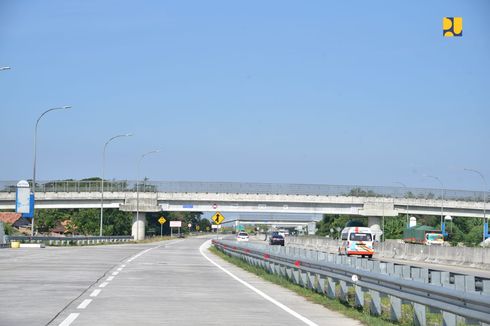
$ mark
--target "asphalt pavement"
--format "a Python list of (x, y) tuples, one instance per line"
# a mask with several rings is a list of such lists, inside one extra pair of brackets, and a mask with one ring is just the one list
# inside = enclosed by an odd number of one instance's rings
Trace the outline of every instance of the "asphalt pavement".
[(31, 249), (0, 249), (0, 325), (224, 325), (361, 325), (355, 321), (310, 302), (288, 290), (265, 281), (222, 260), (208, 251), (209, 240), (201, 238), (189, 238), (150, 244), (131, 244), (104, 246)]

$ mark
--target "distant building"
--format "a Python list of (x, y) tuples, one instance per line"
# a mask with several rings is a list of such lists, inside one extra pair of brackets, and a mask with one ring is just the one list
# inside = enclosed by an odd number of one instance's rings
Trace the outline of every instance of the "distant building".
[(30, 232), (30, 226), (31, 224), (30, 219), (24, 218), (23, 218), (21, 213), (9, 212), (0, 212), (0, 222), (10, 225), (15, 228), (20, 232), (22, 233), (29, 234)]

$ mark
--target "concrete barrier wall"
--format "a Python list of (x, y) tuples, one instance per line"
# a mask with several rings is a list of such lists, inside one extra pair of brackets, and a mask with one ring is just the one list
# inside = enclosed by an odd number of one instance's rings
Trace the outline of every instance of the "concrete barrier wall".
[[(406, 244), (398, 240), (388, 240), (382, 243), (375, 243), (375, 256), (382, 258), (389, 258), (405, 260), (429, 262), (443, 264), (459, 265), (480, 268), (490, 268), (490, 248), (474, 247), (463, 247), (429, 246), (413, 244)], [(286, 237), (286, 243), (287, 245), (329, 252), (338, 252), (339, 241), (326, 238), (316, 237)]]

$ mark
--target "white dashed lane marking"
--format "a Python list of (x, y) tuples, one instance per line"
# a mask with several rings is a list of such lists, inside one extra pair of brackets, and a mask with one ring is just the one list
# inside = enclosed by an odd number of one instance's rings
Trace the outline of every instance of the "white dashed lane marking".
[(69, 326), (79, 315), (79, 313), (71, 313), (63, 322), (58, 325), (60, 326)]
[(94, 297), (98, 296), (101, 291), (101, 289), (95, 289), (90, 295), (90, 297)]
[[(100, 294), (102, 290), (100, 289), (105, 287), (109, 284), (108, 282), (112, 281), (116, 275), (118, 275), (120, 271), (122, 271), (126, 264), (122, 264), (116, 271), (112, 273), (112, 275), (107, 278), (106, 281), (100, 284), (99, 289), (95, 289), (90, 295), (90, 297), (96, 297)], [(58, 326), (69, 326), (72, 322), (76, 320), (81, 313), (70, 313)], [(156, 248), (159, 248), (163, 245), (159, 245), (145, 250), (128, 259), (126, 263), (128, 263), (143, 255), (149, 251)], [(78, 305), (77, 309), (85, 309), (94, 299), (86, 299)]]
[(76, 308), (79, 309), (85, 309), (92, 301), (92, 299), (86, 299)]

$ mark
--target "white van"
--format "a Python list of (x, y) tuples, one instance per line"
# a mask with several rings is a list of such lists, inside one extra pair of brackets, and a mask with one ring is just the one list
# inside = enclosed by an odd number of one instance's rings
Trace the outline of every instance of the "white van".
[(338, 250), (339, 254), (343, 254), (348, 256), (353, 255), (360, 255), (363, 257), (367, 257), (371, 258), (374, 254), (373, 243), (373, 233), (369, 227), (347, 227), (342, 230), (340, 244)]

